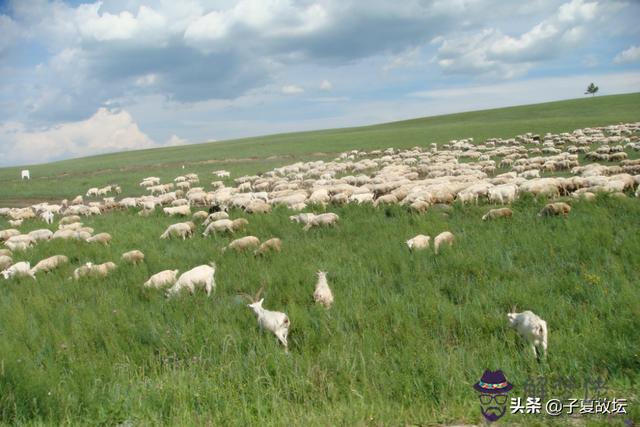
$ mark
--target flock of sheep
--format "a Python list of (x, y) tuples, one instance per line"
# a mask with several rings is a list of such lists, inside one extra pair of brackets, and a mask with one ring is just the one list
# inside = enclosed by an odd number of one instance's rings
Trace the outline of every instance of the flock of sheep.
[[(165, 215), (190, 219), (170, 225), (159, 237), (163, 239), (195, 237), (199, 220), (203, 238), (220, 233), (241, 232), (249, 222), (246, 218), (230, 219), (229, 212), (240, 209), (249, 214), (270, 213), (273, 206), (283, 205), (298, 213), (289, 217), (292, 222), (303, 224), (305, 232), (314, 227), (336, 226), (340, 219), (335, 213), (299, 212), (308, 208), (325, 209), (329, 206), (351, 203), (372, 205), (397, 204), (405, 206), (412, 212), (421, 213), (438, 204), (486, 202), (503, 205), (509, 204), (525, 193), (566, 200), (548, 203), (538, 215), (569, 215), (571, 198), (594, 199), (597, 192), (605, 192), (622, 197), (633, 192), (640, 197), (640, 160), (629, 160), (626, 151), (640, 151), (640, 122), (593, 128), (578, 129), (571, 133), (536, 135), (529, 133), (508, 139), (492, 138), (475, 145), (472, 138), (451, 141), (441, 146), (417, 147), (407, 150), (394, 149), (344, 152), (332, 161), (301, 162), (274, 169), (261, 175), (241, 176), (231, 182), (229, 172), (222, 170), (212, 172), (215, 177), (227, 179), (212, 181), (210, 190), (204, 189), (197, 174), (185, 174), (164, 185), (158, 177), (145, 177), (139, 184), (148, 194), (116, 200), (110, 193), (120, 194), (122, 189), (117, 185), (89, 189), (85, 195), (56, 204), (41, 203), (24, 208), (0, 208), (0, 215), (8, 217), (11, 229), (0, 230), (0, 239), (8, 249), (0, 249), (0, 270), (5, 279), (20, 276), (35, 277), (68, 263), (68, 256), (56, 255), (42, 260), (33, 267), (26, 261), (14, 262), (12, 256), (41, 242), (52, 239), (74, 239), (93, 244), (109, 245), (112, 239), (109, 233), (96, 233), (82, 223), (82, 217), (101, 214), (118, 209), (137, 209), (140, 216), (149, 217), (160, 208)], [(143, 286), (150, 288), (168, 288), (167, 297), (186, 289), (193, 293), (196, 287), (203, 288), (209, 296), (215, 288), (216, 263), (198, 266), (178, 276), (179, 271), (170, 269), (153, 274)], [(517, 314), (514, 309), (508, 316), (509, 323), (530, 343), (536, 355), (547, 354), (547, 323), (529, 310)], [(263, 309), (259, 291), (256, 296), (246, 295), (261, 327), (273, 332), (286, 348), (290, 322), (285, 313)], [(243, 236), (232, 241), (223, 250), (243, 251), (251, 249), (257, 255), (280, 251), (283, 243), (278, 237), (272, 237), (262, 242), (255, 236)], [(77, 281), (87, 276), (105, 277), (118, 266), (113, 262), (95, 264), (88, 262), (75, 269), (71, 277)], [(313, 296), (316, 302), (329, 308), (334, 300), (324, 272), (319, 272)], [(24, 221), (41, 220), (51, 226), (57, 216), (62, 216), (55, 231), (45, 228), (24, 234), (17, 229)], [(419, 234), (405, 242), (411, 251), (428, 249), (432, 237)], [(454, 245), (455, 237), (451, 231), (444, 231), (433, 239), (434, 250), (437, 255), (443, 244)], [(481, 220), (508, 218), (514, 214), (508, 206), (488, 210)], [(122, 254), (122, 261), (135, 265), (144, 262), (144, 253), (138, 249)], [(597, 162), (580, 165), (579, 154)], [(557, 172), (568, 172), (571, 176), (551, 176)], [(103, 198), (89, 201), (84, 198)]]

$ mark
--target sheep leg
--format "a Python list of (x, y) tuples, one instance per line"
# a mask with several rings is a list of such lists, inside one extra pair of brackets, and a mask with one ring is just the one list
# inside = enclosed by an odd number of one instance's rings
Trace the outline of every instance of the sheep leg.
[(282, 330), (278, 331), (275, 334), (284, 347), (286, 348), (288, 347), (287, 338), (287, 332)]

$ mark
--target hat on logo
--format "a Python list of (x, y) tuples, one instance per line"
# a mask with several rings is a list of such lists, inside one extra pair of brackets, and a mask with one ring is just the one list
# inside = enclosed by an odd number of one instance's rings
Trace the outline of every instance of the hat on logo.
[(502, 371), (500, 370), (495, 371), (485, 370), (479, 382), (473, 385), (474, 389), (482, 393), (497, 394), (508, 393), (514, 386), (507, 381)]

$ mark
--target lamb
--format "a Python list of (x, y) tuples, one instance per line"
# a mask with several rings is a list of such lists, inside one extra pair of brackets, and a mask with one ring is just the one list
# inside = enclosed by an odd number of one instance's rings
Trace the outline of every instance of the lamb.
[(219, 211), (211, 213), (210, 213), (206, 219), (203, 224), (205, 227), (209, 225), (212, 222), (223, 219), (228, 219), (229, 217), (228, 213), (224, 211)]
[(123, 253), (123, 254), (121, 258), (124, 262), (127, 262), (136, 265), (143, 262), (145, 257), (143, 253), (144, 252), (142, 252), (138, 250), (134, 250)]
[(42, 260), (37, 263), (31, 270), (34, 275), (42, 271), (46, 273), (51, 271), (56, 268), (69, 262), (69, 257), (62, 255), (55, 255), (48, 258)]
[(420, 250), (425, 249), (429, 247), (430, 240), (430, 236), (420, 234), (406, 241), (407, 245), (411, 251), (416, 250)]
[(482, 217), (482, 220), (485, 221), (488, 219), (505, 218), (511, 218), (513, 213), (511, 209), (507, 208), (500, 208), (498, 209), (492, 209), (488, 212)]
[(571, 206), (566, 203), (562, 202), (558, 202), (552, 203), (546, 205), (538, 214), (538, 216), (549, 216), (562, 215), (566, 218), (571, 211)]
[(47, 229), (40, 229), (38, 230), (34, 230), (28, 233), (28, 235), (34, 239), (36, 241), (48, 240), (52, 239), (54, 233), (51, 230)]
[(191, 211), (189, 206), (187, 204), (183, 206), (169, 207), (163, 208), (163, 212), (168, 215), (171, 216), (187, 216), (191, 215)]
[(223, 252), (228, 249), (232, 249), (238, 252), (248, 249), (257, 247), (261, 244), (258, 238), (254, 236), (246, 236), (232, 241), (227, 247), (223, 248)]
[(298, 223), (307, 224), (315, 217), (315, 213), (300, 213), (300, 214), (289, 216), (289, 220)]
[(9, 267), (13, 264), (13, 261), (11, 257), (7, 255), (0, 255), (0, 271), (1, 271)]
[(18, 230), (14, 229), (6, 229), (4, 230), (0, 230), (0, 241), (4, 241), (14, 236), (20, 235), (22, 233)]
[(179, 270), (165, 270), (155, 274), (150, 277), (143, 285), (146, 288), (151, 288), (160, 289), (164, 287), (171, 286), (175, 284)]
[(227, 231), (232, 233), (237, 230), (241, 229), (243, 227), (248, 224), (247, 220), (243, 218), (239, 218), (232, 221), (228, 219), (223, 219), (215, 221), (209, 224), (203, 233), (203, 236), (206, 237), (213, 232), (220, 232)]
[(194, 230), (195, 232), (196, 227), (194, 223), (190, 221), (186, 222), (178, 223), (170, 225), (160, 237), (160, 239), (167, 239), (171, 237), (180, 237), (184, 240), (188, 238), (192, 237)]
[(32, 278), (36, 280), (35, 274), (31, 271), (29, 262), (19, 262), (14, 264), (10, 267), (4, 270), (0, 274), (6, 279), (17, 277), (23, 277), (27, 276)]
[(45, 211), (40, 214), (41, 219), (48, 224), (52, 224), (54, 219), (54, 215), (53, 212), (49, 211)]
[(59, 222), (59, 225), (71, 224), (76, 222), (80, 222), (81, 220), (80, 216), (76, 215), (69, 215), (71, 216), (66, 216), (62, 218)]
[(534, 354), (538, 358), (542, 357), (546, 358), (547, 351), (548, 337), (547, 323), (531, 311), (524, 311), (520, 313), (515, 312), (515, 306), (511, 312), (507, 314), (509, 324), (512, 328), (516, 329), (520, 336), (528, 342)]
[(22, 225), (23, 221), (23, 219), (18, 219), (20, 220), (9, 220), (9, 224), (13, 227), (18, 227)]
[(193, 294), (196, 286), (204, 288), (208, 297), (216, 286), (214, 277), (216, 269), (216, 264), (213, 262), (208, 265), (200, 265), (182, 274), (171, 288), (168, 289), (167, 293), (167, 297), (173, 296), (180, 292), (183, 289), (188, 289), (192, 295)]
[(261, 244), (259, 248), (254, 252), (254, 255), (263, 255), (269, 251), (273, 251), (280, 252), (281, 248), (282, 241), (278, 238), (271, 238)]
[(73, 277), (76, 280), (90, 275), (98, 277), (106, 277), (109, 273), (111, 271), (117, 268), (116, 264), (112, 262), (106, 262), (102, 264), (95, 264), (88, 262), (80, 267), (74, 270)]
[(326, 276), (326, 272), (318, 271), (317, 274), (318, 278), (313, 296), (315, 302), (320, 304), (328, 308), (333, 304), (334, 300), (332, 292), (327, 282)]
[(34, 242), (34, 240), (29, 240), (9, 241), (9, 240), (4, 243), (6, 247), (10, 249), (12, 251), (26, 251)]
[(85, 239), (86, 242), (91, 243), (99, 243), (105, 245), (109, 245), (112, 239), (112, 236), (108, 233), (100, 233), (93, 236)]
[(335, 226), (340, 217), (334, 213), (327, 213), (314, 216), (303, 228), (304, 231), (308, 231), (311, 228), (315, 226)]
[(271, 331), (285, 348), (286, 352), (288, 348), (287, 338), (290, 326), (290, 322), (288, 317), (285, 313), (267, 310), (262, 307), (264, 298), (258, 300), (263, 288), (261, 288), (256, 295), (255, 299), (245, 294), (241, 294), (248, 298), (251, 303), (246, 306), (252, 309), (256, 316), (261, 331), (264, 329)]
[(205, 220), (209, 216), (208, 212), (204, 211), (196, 211), (192, 216), (193, 219), (196, 220)]
[(434, 249), (436, 256), (439, 252), (439, 249), (441, 245), (445, 242), (449, 244), (449, 248), (453, 245), (455, 237), (454, 236), (451, 232), (447, 231), (445, 231), (436, 236), (434, 240)]

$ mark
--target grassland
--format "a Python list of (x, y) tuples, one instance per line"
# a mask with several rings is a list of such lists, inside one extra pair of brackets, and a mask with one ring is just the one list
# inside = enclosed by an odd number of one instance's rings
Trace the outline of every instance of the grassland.
[[(545, 200), (525, 197), (515, 203), (513, 219), (484, 223), (479, 218), (490, 206), (454, 206), (449, 213), (436, 209), (414, 216), (398, 205), (379, 209), (365, 206), (330, 207), (341, 217), (339, 227), (306, 232), (288, 221), (289, 210), (278, 208), (272, 214), (249, 216), (235, 210), (231, 215), (249, 218), (247, 233), (265, 239), (276, 235), (284, 241), (283, 252), (262, 258), (219, 251), (231, 238), (225, 237), (164, 242), (157, 238), (173, 220), (160, 215), (144, 218), (127, 211), (85, 219), (85, 224), (114, 235), (111, 247), (60, 241), (43, 242), (16, 259), (35, 262), (50, 255), (67, 254), (72, 264), (40, 278), (0, 281), (0, 422), (4, 424), (94, 425), (420, 425), (482, 422), (477, 397), (471, 386), (486, 368), (503, 370), (514, 386), (513, 396), (522, 396), (525, 380), (535, 376), (586, 378), (596, 376), (606, 378), (606, 396), (630, 399), (628, 419), (639, 421), (640, 339), (638, 199), (600, 196), (595, 202), (575, 202), (569, 219), (536, 217)], [(478, 113), (471, 132), (451, 118), (450, 129), (443, 123), (435, 141), (464, 136), (505, 136), (529, 130), (538, 132), (569, 130), (581, 126), (638, 120), (638, 95), (566, 102), (565, 107), (596, 100), (608, 107), (590, 105), (591, 119), (579, 109), (556, 109), (557, 128), (538, 127), (532, 113), (537, 106)], [(209, 299), (202, 293), (166, 300), (162, 293), (141, 288), (149, 275), (165, 268), (187, 269), (214, 260), (218, 265), (216, 294)], [(549, 359), (538, 363), (506, 323), (506, 310), (513, 304), (540, 314), (549, 324)], [(258, 289), (266, 284), (265, 307), (287, 312), (292, 322), (289, 353), (284, 353), (273, 336), (260, 333), (255, 318), (236, 293)], [(55, 175), (66, 169), (70, 175), (58, 179), (86, 189), (88, 182), (119, 180), (119, 154), (102, 157), (103, 171), (82, 165), (82, 160), (31, 168)], [(68, 280), (73, 268), (82, 262), (118, 261), (121, 253), (136, 248), (144, 251), (147, 262), (138, 268), (121, 264), (108, 279)], [(417, 121), (387, 125), (400, 127), (395, 141), (387, 130), (371, 147), (412, 146), (437, 132)], [(431, 251), (408, 253), (404, 241), (418, 233), (434, 235), (446, 229), (457, 235), (456, 246), (436, 257)], [(374, 128), (349, 131), (364, 139), (335, 142), (324, 136), (305, 151), (292, 141), (293, 155), (312, 159), (306, 153), (322, 150), (327, 153), (366, 145)], [(317, 270), (326, 270), (337, 302), (329, 311), (314, 305), (311, 296)], [(131, 191), (141, 192), (135, 184), (147, 172), (169, 178), (182, 170), (155, 166), (165, 154), (148, 152), (149, 164), (131, 170)], [(507, 415), (506, 423), (566, 425), (567, 419)], [(246, 171), (271, 168), (271, 162), (290, 163), (290, 158), (247, 162)], [(590, 424), (610, 423), (623, 425), (624, 416), (606, 419), (583, 417)], [(223, 154), (237, 159), (250, 154), (241, 148)], [(219, 164), (189, 165), (204, 174)], [(26, 232), (44, 226), (36, 220), (20, 228)], [(267, 152), (263, 156), (286, 154), (284, 146)], [(42, 195), (59, 198), (61, 189), (53, 188)], [(16, 191), (9, 194), (16, 199), (35, 195)], [(598, 107), (606, 115), (601, 119), (592, 111)], [(572, 397), (582, 397), (582, 390), (576, 389)], [(0, 217), (0, 230), (9, 225)], [(613, 104), (621, 107), (616, 119)], [(195, 145), (184, 150), (207, 149)]]
[(125, 195), (138, 195), (140, 178), (149, 175), (159, 176), (165, 182), (184, 172), (193, 172), (208, 178), (212, 170), (220, 168), (230, 170), (234, 176), (261, 172), (302, 159), (331, 159), (336, 153), (349, 149), (404, 148), (431, 143), (442, 143), (452, 139), (472, 137), (479, 141), (491, 137), (510, 137), (530, 131), (538, 133), (571, 131), (577, 128), (640, 120), (640, 93), (589, 98), (423, 118), (364, 127), (284, 134), (159, 149), (124, 152), (63, 161), (29, 167), (33, 180), (24, 183), (19, 179), (22, 167), (0, 168), (0, 205), (19, 205), (34, 199), (59, 199), (84, 194), (88, 188), (116, 183), (121, 185)]

